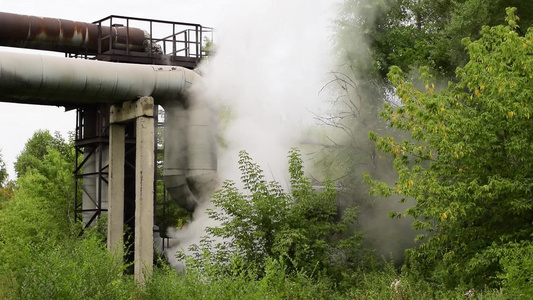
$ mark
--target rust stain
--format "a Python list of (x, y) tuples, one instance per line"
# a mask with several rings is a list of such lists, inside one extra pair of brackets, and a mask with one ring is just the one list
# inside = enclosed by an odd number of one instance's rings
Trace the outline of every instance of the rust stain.
[[(75, 53), (84, 52), (88, 54), (96, 54), (98, 50), (99, 27), (95, 24), (74, 21), (54, 18), (48, 18), (13, 14), (0, 12), (0, 46), (20, 47), (36, 49), (58, 51)], [(111, 38), (102, 39), (102, 49), (109, 49), (110, 40), (117, 49), (125, 50), (127, 41), (130, 48), (139, 51), (143, 48), (145, 39), (143, 30), (130, 27), (128, 32), (127, 27), (117, 27), (111, 28), (106, 26), (102, 26), (102, 37), (111, 35)]]

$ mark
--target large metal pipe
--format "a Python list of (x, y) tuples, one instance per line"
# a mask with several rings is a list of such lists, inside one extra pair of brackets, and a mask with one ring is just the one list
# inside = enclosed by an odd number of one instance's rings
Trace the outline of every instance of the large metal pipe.
[(61, 19), (22, 15), (0, 12), (0, 46), (27, 48), (43, 50), (56, 51), (78, 54), (98, 54), (98, 37), (108, 37), (101, 39), (101, 49), (104, 51), (110, 47), (110, 42), (114, 49), (126, 50), (126, 40), (130, 51), (146, 51), (147, 47), (145, 46), (146, 36), (145, 32), (140, 29), (132, 27), (127, 28), (123, 26), (101, 26), (101, 32), (99, 35), (99, 26), (94, 24)]
[(102, 103), (117, 103), (133, 100), (143, 96), (150, 96), (163, 106), (167, 114), (165, 136), (165, 144), (164, 179), (170, 194), (182, 207), (192, 211), (200, 199), (205, 198), (204, 191), (209, 191), (215, 186), (217, 165), (216, 156), (215, 120), (209, 105), (205, 99), (193, 95), (190, 91), (194, 83), (199, 81), (200, 77), (193, 71), (180, 67), (121, 64), (86, 60), (70, 59), (40, 55), (0, 52), (0, 101), (50, 105), (64, 105), (69, 104), (80, 105)]

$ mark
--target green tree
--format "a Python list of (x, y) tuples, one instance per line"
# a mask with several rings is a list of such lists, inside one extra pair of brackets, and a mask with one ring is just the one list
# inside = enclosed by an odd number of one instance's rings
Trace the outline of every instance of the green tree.
[[(340, 40), (344, 47), (340, 54), (346, 62), (355, 63), (358, 68), (385, 78), (390, 67), (394, 65), (399, 67), (407, 73), (412, 70), (416, 71), (419, 66), (429, 66), (431, 71), (439, 77), (452, 78), (456, 68), (462, 66), (468, 61), (468, 57), (461, 44), (462, 37), (479, 38), (482, 25), (500, 25), (504, 18), (501, 13), (505, 7), (516, 6), (522, 19), (518, 21), (521, 28), (527, 30), (533, 20), (533, 5), (532, 1), (507, 0), (485, 1), (481, 0), (345, 0), (337, 24)], [(372, 58), (367, 62), (360, 54), (366, 52)]]
[(399, 67), (392, 68), (389, 77), (403, 103), (396, 108), (389, 104), (381, 114), (393, 128), (410, 133), (410, 137), (402, 140), (370, 133), (371, 138), (381, 150), (394, 156), (394, 166), (398, 173), (398, 180), (392, 185), (366, 178), (375, 193), (386, 196), (397, 195), (415, 200), (416, 204), (403, 212), (391, 212), (394, 217), (412, 216), (417, 219), (412, 226), (428, 233), (417, 238), (424, 241), (420, 246), (407, 252), (409, 269), (433, 281), (445, 283), (448, 287), (463, 283), (480, 286), (499, 283), (496, 275), (503, 270), (500, 261), (505, 253), (502, 249), (517, 241), (529, 241), (533, 232), (533, 202), (531, 194), (533, 187), (533, 158), (531, 145), (533, 141), (533, 124), (530, 119), (533, 115), (533, 44), (533, 30), (528, 30), (524, 37), (519, 34), (515, 9), (507, 9), (507, 26), (483, 27), (481, 39), (475, 41), (463, 40), (470, 58), (464, 68), (457, 69), (457, 83), (450, 83), (447, 89), (437, 93), (428, 78), (425, 92), (420, 91), (404, 79)]
[[(23, 173), (20, 168), (12, 200), (4, 203), (0, 212), (0, 278), (13, 278), (18, 284), (25, 275), (24, 270), (31, 263), (30, 254), (34, 251), (45, 251), (48, 247), (52, 247), (72, 234), (74, 225), (71, 205), (74, 193), (74, 179), (72, 175), (73, 162), (69, 158), (74, 156), (74, 149), (66, 147), (49, 147), (39, 153), (34, 150), (42, 147), (36, 141), (35, 137), (43, 137), (42, 132), (37, 132), (33, 139), (30, 139), (23, 153), (19, 157), (22, 161), (17, 161), (18, 166), (26, 166)], [(61, 138), (52, 138), (48, 135), (58, 146), (68, 145)], [(42, 138), (40, 142), (47, 143)], [(70, 154), (65, 153), (70, 150)], [(34, 164), (29, 164), (30, 160)], [(39, 156), (38, 160), (35, 155)]]
[(225, 181), (223, 187), (212, 196), (215, 209), (210, 211), (210, 218), (220, 222), (220, 226), (207, 228), (208, 234), (200, 245), (194, 246), (196, 266), (201, 266), (212, 262), (223, 271), (230, 261), (241, 266), (243, 270), (255, 270), (259, 276), (263, 277), (268, 259), (284, 261), (288, 272), (301, 271), (311, 275), (348, 269), (363, 266), (364, 251), (360, 247), (361, 235), (354, 230), (348, 231), (349, 227), (354, 225), (356, 214), (355, 208), (346, 210), (340, 220), (337, 219), (336, 189), (329, 181), (317, 192), (304, 175), (299, 151), (293, 149), (290, 153), (289, 167), (291, 191), (286, 193), (278, 182), (266, 182), (262, 170), (251, 159), (246, 152), (241, 150), (239, 163), (242, 174), (241, 178), (246, 192), (242, 194), (233, 181)]
[[(85, 231), (84, 236), (78, 236), (82, 226), (74, 222), (72, 202), (75, 192), (72, 172), (75, 149), (57, 135), (53, 137), (39, 130), (28, 142), (24, 152), (18, 157), (24, 159), (17, 165), (25, 167), (17, 179), (13, 199), (4, 203), (0, 213), (0, 299), (33, 299), (37, 298), (56, 299), (131, 299), (136, 288), (132, 279), (122, 275), (127, 266), (122, 261), (122, 253), (112, 255), (105, 247), (104, 237), (95, 229)], [(44, 143), (48, 147), (44, 148), (37, 141)]]
[(13, 194), (13, 186), (12, 182), (8, 180), (8, 175), (6, 167), (2, 156), (0, 152), (0, 210), (2, 207), (2, 203), (8, 201), (12, 198)]
[(17, 177), (23, 175), (30, 169), (35, 169), (39, 170), (43, 168), (42, 166), (45, 155), (49, 153), (50, 149), (54, 149), (60, 154), (68, 160), (72, 161), (72, 166), (74, 166), (74, 160), (75, 156), (72, 152), (72, 142), (66, 142), (61, 135), (57, 132), (52, 136), (48, 130), (38, 130), (26, 143), (24, 148), (21, 153), (17, 158), (15, 165), (15, 170), (17, 174)]
[(14, 271), (24, 267), (24, 259), (31, 246), (47, 244), (47, 241), (58, 241), (71, 234), (73, 223), (72, 209), (69, 205), (74, 194), (72, 170), (72, 165), (64, 160), (58, 152), (52, 149), (49, 154), (45, 155), (41, 172), (33, 170), (18, 178), (14, 196), (11, 201), (4, 203), (3, 208), (0, 212), (0, 253), (0, 269)]

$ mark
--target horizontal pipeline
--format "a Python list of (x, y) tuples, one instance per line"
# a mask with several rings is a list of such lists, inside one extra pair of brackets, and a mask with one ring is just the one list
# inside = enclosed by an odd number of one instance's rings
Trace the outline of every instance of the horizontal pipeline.
[(54, 105), (61, 106), (71, 104), (78, 106), (85, 104), (110, 103), (118, 103), (134, 100), (142, 96), (152, 96), (160, 103), (170, 100), (186, 100), (184, 94), (191, 83), (200, 77), (195, 72), (181, 67), (125, 64), (78, 59), (72, 59), (42, 55), (5, 52), (0, 52), (0, 101), (31, 104)]
[(94, 24), (61, 19), (40, 17), (23, 15), (0, 12), (0, 46), (14, 47), (63, 52), (75, 54), (87, 54), (89, 55), (98, 53), (98, 40), (101, 36), (101, 49), (104, 51), (110, 47), (110, 42), (114, 49), (125, 50), (127, 41), (129, 50), (134, 51), (146, 51), (146, 34), (143, 30), (131, 27), (127, 28), (123, 26), (100, 26)]
[(198, 84), (201, 77), (191, 70), (179, 67), (126, 64), (18, 53), (0, 52), (0, 101), (4, 102), (81, 107), (88, 104), (109, 103), (118, 103), (134, 100), (143, 96), (152, 96), (156, 102), (164, 107), (166, 114), (164, 165), (163, 175), (166, 188), (172, 198), (181, 206), (192, 212), (200, 202), (209, 200), (208, 195), (214, 188), (217, 181), (216, 134), (215, 115), (206, 99), (190, 92), (194, 83)]

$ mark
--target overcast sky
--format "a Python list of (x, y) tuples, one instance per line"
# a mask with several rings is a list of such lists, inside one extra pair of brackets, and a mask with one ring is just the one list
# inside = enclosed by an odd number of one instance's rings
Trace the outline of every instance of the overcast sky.
[[(309, 19), (304, 22), (314, 21), (308, 26), (303, 22), (296, 33), (292, 28), (281, 28), (282, 36), (286, 32), (290, 40), (291, 35), (303, 35), (307, 38), (313, 35), (326, 36), (322, 33), (317, 32), (317, 28), (327, 30), (324, 8), (336, 1), (318, 0), (283, 0), (170, 0), (148, 1), (128, 1), (90, 0), (84, 1), (74, 0), (70, 1), (48, 0), (0, 0), (0, 11), (28, 15), (66, 19), (85, 22), (92, 22), (113, 14), (126, 16), (195, 23), (215, 28), (220, 31), (215, 36), (215, 40), (233, 27), (251, 27), (258, 26), (257, 22), (269, 21), (269, 18), (291, 18), (296, 15), (303, 16), (309, 15)], [(0, 147), (3, 158), (11, 175), (14, 175), (13, 164), (25, 143), (37, 129), (47, 129), (52, 132), (59, 131), (65, 136), (70, 131), (74, 131), (75, 121), (75, 111), (65, 113), (63, 108), (3, 103), (0, 102)], [(243, 35), (243, 43), (246, 39), (246, 35), (254, 35), (253, 31), (245, 28)], [(13, 49), (0, 47), (0, 51), (13, 51)], [(239, 22), (234, 21), (239, 18), (247, 21)], [(260, 30), (269, 30), (268, 26)], [(279, 52), (281, 48), (273, 49)], [(310, 32), (305, 32), (308, 27)], [(324, 42), (319, 41), (317, 45)]]

